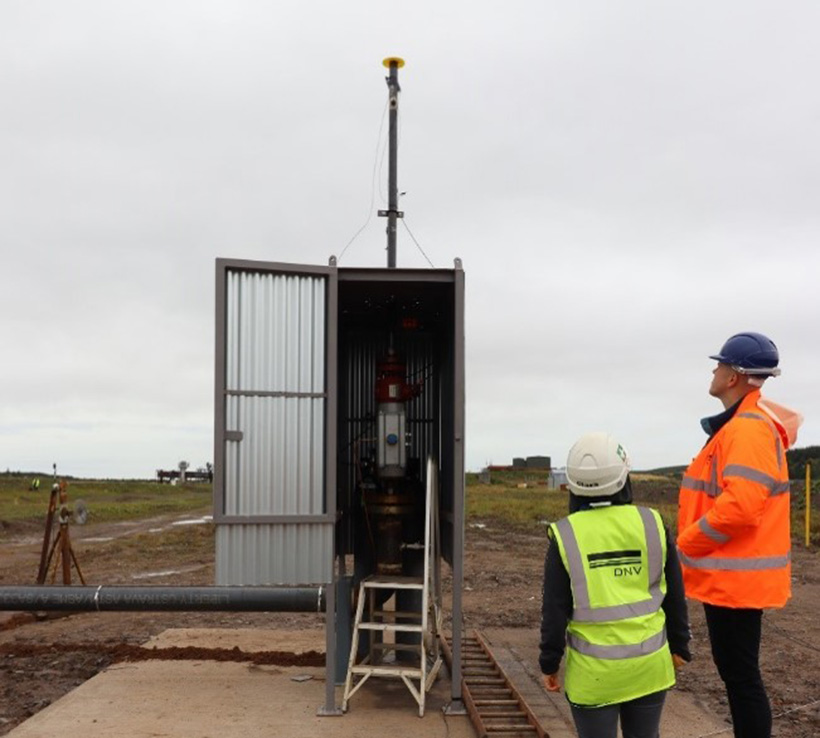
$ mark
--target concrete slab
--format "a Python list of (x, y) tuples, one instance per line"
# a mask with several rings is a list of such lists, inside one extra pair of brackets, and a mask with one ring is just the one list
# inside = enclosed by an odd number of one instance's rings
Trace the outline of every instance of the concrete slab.
[(167, 630), (151, 639), (143, 645), (149, 648), (184, 647), (207, 648), (219, 648), (230, 649), (238, 646), (243, 652), (261, 652), (275, 650), (282, 650), (296, 654), (304, 653), (310, 651), (325, 653), (325, 632), (322, 627), (311, 630), (263, 629), (253, 628), (188, 628)]
[[(325, 703), (324, 668), (259, 666), (232, 662), (154, 660), (113, 665), (8, 733), (9, 738), (41, 738), (49, 734), (66, 738), (202, 738), (270, 738), (277, 735), (298, 738), (332, 735), (336, 738), (358, 738), (378, 734), (401, 736), (415, 734), (456, 738), (475, 738), (468, 717), (444, 715), (443, 709), (449, 700), (450, 684), (446, 674), (439, 678), (428, 695), (425, 716), (419, 719), (416, 702), (400, 680), (372, 679), (351, 699), (348, 713), (339, 717), (318, 717), (317, 712)], [(250, 650), (324, 651), (324, 631), (183, 629), (167, 631), (149, 643), (154, 647), (201, 646)], [(342, 689), (336, 688), (337, 704), (341, 703)]]
[[(183, 738), (267, 738), (278, 736), (297, 738), (332, 735), (336, 738), (360, 738), (375, 734), (441, 736), (445, 738), (474, 738), (475, 732), (467, 716), (444, 715), (443, 708), (449, 703), (450, 683), (445, 669), (428, 695), (425, 717), (419, 719), (415, 701), (400, 680), (372, 679), (352, 697), (347, 715), (336, 717), (318, 717), (317, 712), (325, 703), (324, 668), (263, 666), (233, 662), (152, 660), (111, 666), (10, 732), (9, 738), (39, 738), (53, 734), (65, 738)], [(565, 696), (546, 693), (541, 686), (536, 659), (537, 633), (528, 629), (490, 629), (482, 631), (497, 659), (551, 738), (571, 738), (576, 735)], [(169, 629), (145, 644), (157, 648), (193, 646), (207, 648), (239, 648), (244, 651), (324, 652), (324, 630), (226, 629)], [(699, 705), (689, 694), (672, 690), (667, 699), (660, 733), (666, 738), (688, 738), (726, 731), (727, 725)], [(341, 704), (342, 688), (336, 687), (336, 704)]]

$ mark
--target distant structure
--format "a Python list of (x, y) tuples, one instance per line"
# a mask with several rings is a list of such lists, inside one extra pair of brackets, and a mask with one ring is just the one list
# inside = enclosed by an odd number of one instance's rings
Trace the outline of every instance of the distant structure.
[(526, 458), (526, 468), (531, 469), (549, 470), (551, 467), (551, 458), (548, 456), (530, 456)]
[(551, 489), (558, 489), (565, 490), (567, 487), (567, 476), (565, 468), (558, 468), (554, 469), (551, 469), (548, 479), (548, 487)]
[(160, 483), (171, 483), (175, 480), (179, 480), (183, 484), (189, 481), (194, 482), (213, 482), (213, 466), (209, 461), (204, 468), (200, 467), (195, 472), (189, 469), (187, 463), (183, 470), (181, 461), (179, 469), (171, 470), (156, 469), (157, 481)]
[(525, 457), (514, 457), (510, 466), (498, 465), (490, 465), (485, 468), (490, 471), (511, 471), (536, 470), (549, 471), (551, 468), (551, 457), (540, 455)]

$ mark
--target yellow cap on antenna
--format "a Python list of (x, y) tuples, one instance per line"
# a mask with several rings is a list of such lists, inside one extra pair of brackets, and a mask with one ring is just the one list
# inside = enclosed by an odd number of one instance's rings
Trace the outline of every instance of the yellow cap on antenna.
[(402, 68), (405, 64), (404, 59), (397, 57), (388, 57), (383, 60), (383, 65), (388, 68), (390, 67), (392, 63), (396, 64), (397, 68)]

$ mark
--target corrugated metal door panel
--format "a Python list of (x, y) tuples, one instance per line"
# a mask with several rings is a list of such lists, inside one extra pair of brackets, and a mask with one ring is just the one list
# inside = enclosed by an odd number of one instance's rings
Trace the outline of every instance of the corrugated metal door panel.
[(325, 583), (332, 580), (332, 567), (333, 553), (330, 540), (327, 535), (327, 526), (322, 524), (251, 524), (247, 525), (232, 524), (216, 526), (216, 545), (222, 554), (216, 558), (215, 584), (219, 586), (236, 585), (301, 585)]
[[(220, 261), (216, 269), (224, 268), (224, 279), (217, 282), (217, 346), (224, 352), (223, 364), (217, 356), (217, 399), (216, 458), (222, 461), (223, 472), (216, 468), (215, 503), (218, 584), (303, 584), (332, 580), (333, 540), (332, 501), (327, 486), (329, 374), (335, 371), (335, 347), (329, 351), (327, 321), (336, 306), (329, 304), (330, 281), (336, 279), (336, 269), (291, 265)], [(300, 521), (273, 520), (268, 517), (302, 516)]]
[(277, 515), (322, 514), (324, 510), (323, 482), (324, 444), (324, 400), (320, 398), (297, 398), (230, 396), (226, 399), (228, 410), (227, 416), (232, 419), (231, 429), (242, 430), (243, 440), (237, 443), (227, 442), (226, 469), (233, 471), (233, 479), (225, 484), (225, 515)]
[(250, 273), (243, 271), (229, 272), (227, 276), (226, 325), (226, 387), (227, 391), (301, 393), (320, 392), (324, 391), (325, 369), (325, 306), (326, 278), (312, 276)]

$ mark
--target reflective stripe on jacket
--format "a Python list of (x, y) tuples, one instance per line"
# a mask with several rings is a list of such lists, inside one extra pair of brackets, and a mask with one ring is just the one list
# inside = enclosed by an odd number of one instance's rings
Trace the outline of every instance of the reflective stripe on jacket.
[(666, 591), (664, 568), (666, 559), (666, 538), (660, 516), (656, 511), (630, 504), (578, 511), (555, 523), (552, 528), (562, 561), (570, 577), (573, 601), (573, 611), (567, 627), (567, 660), (565, 686), (568, 699), (576, 705), (600, 706), (624, 702), (671, 687), (675, 683), (674, 670), (666, 637), (665, 616), (661, 607)]
[(687, 596), (718, 606), (748, 608), (782, 607), (790, 596), (790, 507), (789, 478), (785, 454), (788, 442), (785, 431), (757, 406), (761, 393), (755, 389), (743, 399), (733, 417), (713, 435), (686, 471), (680, 488), (677, 542)]

